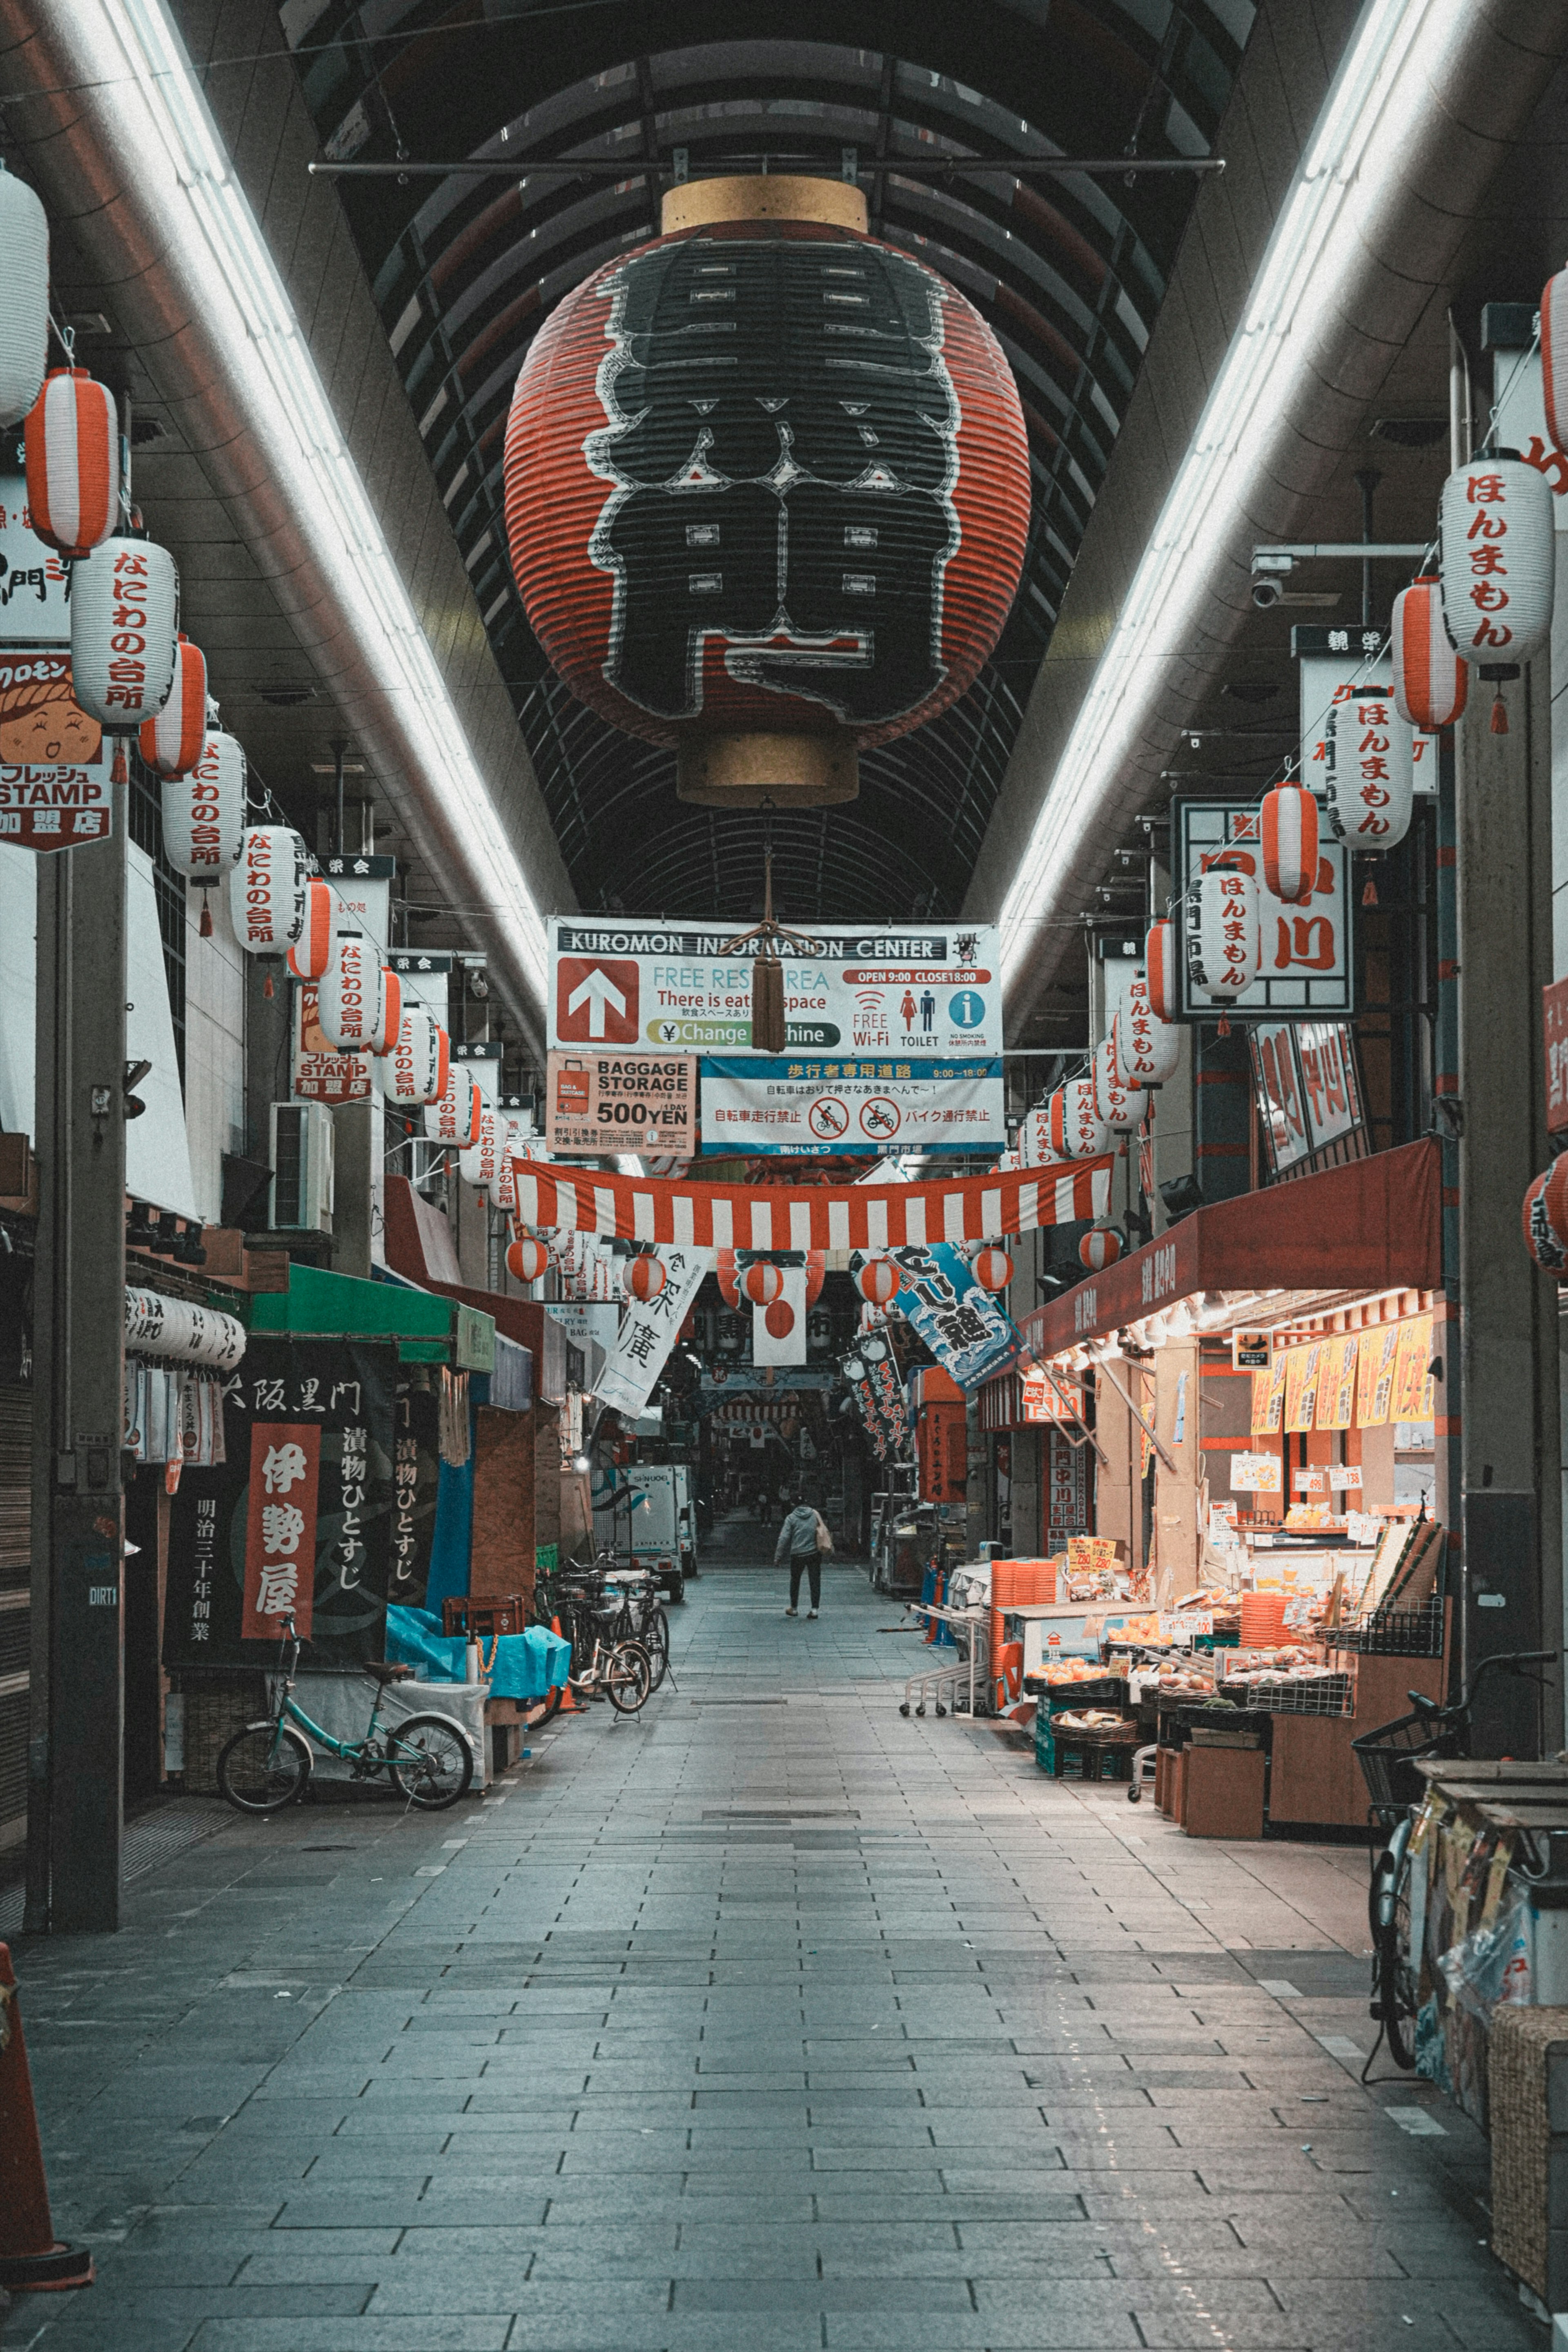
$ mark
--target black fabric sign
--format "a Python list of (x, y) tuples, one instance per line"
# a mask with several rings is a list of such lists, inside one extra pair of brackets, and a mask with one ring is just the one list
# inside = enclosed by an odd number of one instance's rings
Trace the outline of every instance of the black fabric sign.
[(302, 1648), (301, 1665), (319, 1671), (383, 1657), (391, 1549), (398, 1364), (395, 1346), (352, 1340), (302, 1340), (252, 1337), (242, 1366), (224, 1382), (225, 1465), (184, 1470), (172, 1508), (163, 1660), (167, 1667), (261, 1665), (276, 1654), (274, 1643), (241, 1640), (253, 1422), (313, 1423), (321, 1428), (312, 1637)]
[(394, 1502), (390, 1531), (389, 1602), (401, 1606), (424, 1607), (432, 1554), (439, 1481), (438, 1423), (439, 1402), (433, 1378), (426, 1375), (421, 1382), (417, 1372), (401, 1382), (396, 1401), (394, 1476)]

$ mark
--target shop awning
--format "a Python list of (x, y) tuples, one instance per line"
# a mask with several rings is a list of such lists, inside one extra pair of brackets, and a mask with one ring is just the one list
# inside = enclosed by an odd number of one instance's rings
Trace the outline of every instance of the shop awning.
[(1158, 1239), (1026, 1318), (1020, 1328), (1034, 1354), (1048, 1358), (1118, 1329), (1197, 1292), (1372, 1293), (1391, 1289), (1434, 1290), (1442, 1283), (1440, 1147), (1426, 1139), (1196, 1211)]

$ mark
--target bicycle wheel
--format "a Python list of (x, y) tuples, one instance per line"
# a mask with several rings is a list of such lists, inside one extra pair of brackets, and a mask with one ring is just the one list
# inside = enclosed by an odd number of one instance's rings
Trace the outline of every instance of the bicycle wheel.
[(662, 1607), (655, 1606), (649, 1612), (642, 1631), (637, 1638), (648, 1655), (651, 1673), (650, 1694), (660, 1687), (668, 1671), (669, 1650), (669, 1633), (668, 1618)]
[(267, 1813), (282, 1808), (302, 1794), (310, 1774), (311, 1751), (304, 1738), (286, 1725), (267, 1721), (247, 1726), (232, 1738), (218, 1756), (217, 1784), (222, 1797), (237, 1809), (248, 1813)]
[(647, 1701), (652, 1683), (652, 1670), (647, 1652), (638, 1643), (622, 1643), (610, 1654), (604, 1669), (604, 1689), (616, 1711), (626, 1715), (637, 1713)]
[[(1415, 1973), (1410, 1955), (1410, 1858), (1406, 1850), (1396, 1858), (1386, 1850), (1375, 1864), (1373, 1885), (1376, 2000), (1374, 2012), (1382, 2023), (1390, 2057), (1402, 2071), (1413, 2071), (1415, 2064), (1415, 2023), (1418, 2003)], [(1392, 1883), (1393, 1894), (1386, 1918), (1380, 1918)]]
[(470, 1787), (474, 1768), (472, 1752), (459, 1727), (448, 1719), (432, 1714), (409, 1717), (387, 1730), (387, 1769), (394, 1783), (411, 1803), (426, 1810), (445, 1810), (456, 1802)]
[(543, 1704), (543, 1712), (537, 1719), (536, 1727), (552, 1720), (560, 1710), (565, 1696), (564, 1685), (552, 1685), (546, 1693)]

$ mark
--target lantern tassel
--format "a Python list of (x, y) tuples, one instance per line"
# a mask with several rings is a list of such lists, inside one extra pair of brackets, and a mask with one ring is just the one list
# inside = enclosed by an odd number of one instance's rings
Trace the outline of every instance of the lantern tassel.
[(1370, 876), (1364, 885), (1361, 901), (1363, 908), (1376, 907), (1379, 903), (1375, 882)]
[(275, 991), (272, 972), (268, 969), (265, 973), (263, 992), (263, 997), (269, 1000), (275, 997)]
[(204, 939), (212, 937), (214, 929), (209, 895), (204, 891), (202, 898), (202, 907), (199, 926), (199, 936)]
[(1231, 1034), (1231, 1026), (1227, 1014), (1222, 1012), (1217, 1025), (1216, 1034), (1222, 1038), (1228, 1037)]
[(123, 784), (128, 782), (128, 765), (122, 741), (117, 739), (111, 768), (111, 783)]
[(1505, 735), (1510, 731), (1506, 706), (1500, 691), (1495, 695), (1490, 716), (1490, 732), (1495, 735)]

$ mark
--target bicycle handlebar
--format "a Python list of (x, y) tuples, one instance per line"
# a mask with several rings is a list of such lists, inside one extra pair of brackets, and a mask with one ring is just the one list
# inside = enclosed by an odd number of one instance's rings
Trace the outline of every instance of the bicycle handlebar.
[(1555, 1663), (1563, 1654), (1559, 1651), (1543, 1651), (1528, 1653), (1499, 1654), (1480, 1660), (1467, 1688), (1448, 1706), (1414, 1689), (1406, 1694), (1412, 1705), (1423, 1716), (1446, 1722), (1458, 1722), (1470, 1711), (1480, 1685), (1488, 1674), (1493, 1671), (1528, 1677), (1534, 1669)]

